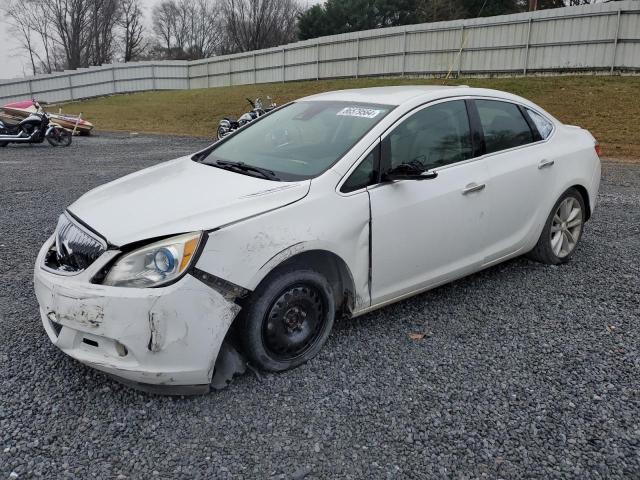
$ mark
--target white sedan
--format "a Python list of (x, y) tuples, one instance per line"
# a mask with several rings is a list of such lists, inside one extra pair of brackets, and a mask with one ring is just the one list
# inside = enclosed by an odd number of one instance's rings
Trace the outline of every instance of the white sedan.
[(548, 264), (561, 264), (572, 257), (595, 206), (600, 177), (599, 146), (591, 134), (579, 127), (564, 125), (540, 107), (520, 97), (502, 92), (476, 88), (415, 86), (335, 91), (307, 97), (283, 106), (202, 151), (137, 172), (90, 191), (65, 210), (52, 237), (42, 247), (35, 266), (35, 287), (44, 327), (53, 343), (72, 357), (132, 385), (168, 393), (196, 393), (224, 385), (247, 362), (267, 371), (284, 371), (315, 357), (326, 341), (337, 315), (354, 317), (523, 254)]

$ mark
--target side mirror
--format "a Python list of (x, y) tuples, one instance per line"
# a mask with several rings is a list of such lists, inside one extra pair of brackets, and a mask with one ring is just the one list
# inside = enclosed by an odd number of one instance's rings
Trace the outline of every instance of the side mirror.
[(426, 170), (419, 168), (414, 164), (403, 163), (393, 168), (387, 172), (382, 176), (382, 180), (386, 181), (405, 180), (424, 180), (435, 179), (438, 175), (438, 173), (434, 171)]

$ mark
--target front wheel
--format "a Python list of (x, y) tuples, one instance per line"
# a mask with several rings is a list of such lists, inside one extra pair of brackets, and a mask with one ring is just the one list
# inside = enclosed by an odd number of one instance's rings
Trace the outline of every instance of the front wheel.
[(294, 368), (314, 357), (320, 350), (328, 338), (334, 322), (335, 312), (335, 304), (332, 290), (326, 279), (317, 272), (309, 270), (299, 270), (286, 272), (261, 286), (254, 292), (242, 315), (238, 333), (245, 354), (254, 365), (266, 371), (282, 371)]
[(66, 129), (57, 127), (53, 128), (47, 137), (47, 140), (52, 146), (56, 147), (60, 146), (65, 147), (69, 146), (72, 142), (72, 136), (70, 131)]
[(217, 130), (217, 139), (220, 140), (225, 137), (229, 133), (229, 129), (227, 127), (220, 125)]
[(542, 263), (555, 265), (567, 262), (572, 256), (581, 238), (586, 217), (585, 201), (579, 191), (574, 188), (570, 188), (558, 200), (549, 214), (541, 235), (534, 249), (527, 255), (531, 258)]

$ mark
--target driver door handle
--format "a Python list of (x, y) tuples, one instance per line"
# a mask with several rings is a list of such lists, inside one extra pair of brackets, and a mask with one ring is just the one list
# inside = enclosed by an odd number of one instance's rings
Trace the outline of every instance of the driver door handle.
[(480, 191), (484, 189), (486, 185), (482, 184), (470, 183), (462, 190), (462, 194), (465, 195), (475, 192)]
[(540, 161), (538, 165), (538, 169), (542, 169), (548, 167), (550, 167), (554, 165), (554, 160), (550, 160), (544, 159)]

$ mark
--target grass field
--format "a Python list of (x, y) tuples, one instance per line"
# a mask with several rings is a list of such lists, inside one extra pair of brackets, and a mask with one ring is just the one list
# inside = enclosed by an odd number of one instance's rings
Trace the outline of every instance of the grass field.
[[(251, 85), (193, 90), (152, 92), (118, 95), (63, 105), (64, 110), (73, 113), (83, 112), (83, 116), (95, 124), (98, 130), (139, 132), (144, 133), (180, 134), (214, 137), (219, 119), (226, 115), (239, 115), (249, 108), (244, 97), (271, 96), (279, 104), (307, 95), (329, 90), (388, 85), (417, 84), (443, 84), (443, 79), (362, 78)], [(552, 76), (546, 77), (494, 78), (456, 79), (448, 83), (505, 90), (525, 97), (537, 103), (564, 122), (588, 128), (600, 142), (606, 157), (640, 161), (640, 77), (576, 76)]]

